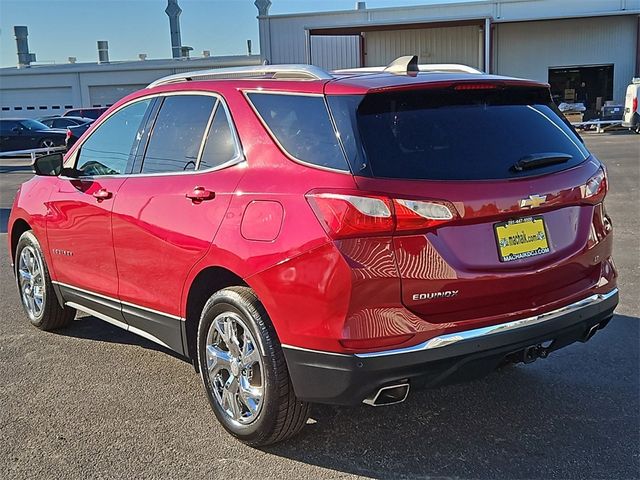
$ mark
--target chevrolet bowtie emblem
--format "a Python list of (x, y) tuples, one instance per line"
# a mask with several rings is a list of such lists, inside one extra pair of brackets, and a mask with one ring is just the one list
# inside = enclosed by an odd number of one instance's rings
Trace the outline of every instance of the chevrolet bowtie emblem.
[(547, 196), (545, 195), (542, 196), (538, 195), (531, 195), (527, 198), (520, 200), (520, 208), (535, 208), (545, 203)]

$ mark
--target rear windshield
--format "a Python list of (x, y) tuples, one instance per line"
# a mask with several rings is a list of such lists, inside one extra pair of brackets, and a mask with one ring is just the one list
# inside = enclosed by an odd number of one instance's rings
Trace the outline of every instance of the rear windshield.
[[(363, 96), (332, 96), (328, 101), (347, 154), (356, 175), (386, 178), (447, 180), (469, 180), (500, 179), (545, 174), (569, 168), (582, 162), (590, 155), (579, 138), (560, 115), (545, 89), (510, 88), (506, 89), (467, 91), (445, 90), (428, 90), (382, 93)], [(523, 169), (518, 167), (523, 159), (532, 158), (551, 159), (531, 166), (531, 162)]]

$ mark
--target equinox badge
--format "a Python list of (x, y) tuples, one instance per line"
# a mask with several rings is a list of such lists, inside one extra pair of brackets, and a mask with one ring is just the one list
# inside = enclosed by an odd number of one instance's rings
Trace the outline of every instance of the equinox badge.
[(455, 296), (459, 293), (459, 290), (453, 290), (449, 291), (434, 292), (426, 293), (422, 293), (414, 294), (412, 298), (414, 301), (421, 300), (428, 300), (440, 298), (451, 298)]

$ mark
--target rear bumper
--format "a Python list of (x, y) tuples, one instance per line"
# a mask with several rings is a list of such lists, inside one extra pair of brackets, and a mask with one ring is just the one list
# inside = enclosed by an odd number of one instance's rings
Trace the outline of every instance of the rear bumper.
[(638, 112), (634, 112), (628, 122), (623, 119), (622, 126), (626, 128), (633, 128), (637, 125), (640, 124), (640, 115)]
[(302, 400), (313, 402), (346, 405), (357, 405), (381, 387), (407, 380), (413, 387), (434, 386), (449, 382), (479, 377), (489, 372), (510, 357), (514, 358), (529, 347), (545, 344), (545, 348), (539, 349), (540, 356), (545, 356), (553, 351), (578, 341), (586, 341), (594, 327), (603, 328), (612, 316), (618, 301), (618, 288), (604, 294), (596, 294), (578, 302), (547, 313), (484, 328), (475, 329), (439, 336), (418, 345), (402, 349), (368, 353), (342, 354), (309, 350), (283, 345), (285, 356), (296, 394)]

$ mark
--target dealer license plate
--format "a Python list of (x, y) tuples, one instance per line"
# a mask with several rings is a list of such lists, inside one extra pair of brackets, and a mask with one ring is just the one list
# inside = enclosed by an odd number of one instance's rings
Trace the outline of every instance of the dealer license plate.
[(546, 254), (550, 251), (544, 220), (542, 216), (532, 216), (511, 220), (494, 225), (500, 261), (505, 262)]

